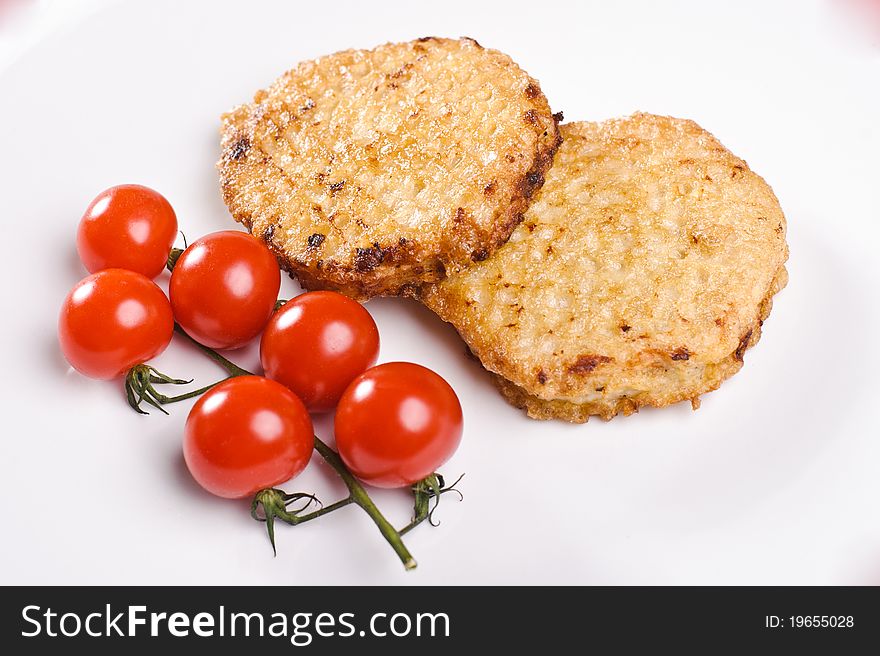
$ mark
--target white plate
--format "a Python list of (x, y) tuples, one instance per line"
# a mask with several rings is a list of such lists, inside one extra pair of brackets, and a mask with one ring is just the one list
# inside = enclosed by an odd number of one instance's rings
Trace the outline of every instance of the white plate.
[[(3, 583), (245, 584), (282, 583), (651, 583), (880, 583), (880, 443), (873, 406), (878, 395), (878, 279), (880, 52), (822, 3), (654, 5), (490, 3), (359, 3), (340, 0), (333, 3), (150, 2), (116, 4), (45, 38), (0, 76), (0, 211), (4, 232), (2, 435), (0, 442), (0, 577)], [(182, 462), (179, 442), (188, 404), (142, 418), (126, 407), (119, 385), (90, 381), (69, 370), (56, 345), (57, 308), (68, 289), (85, 274), (74, 251), (74, 227), (92, 195), (112, 184), (138, 181), (166, 193), (189, 237), (233, 226), (217, 190), (218, 116), (299, 60), (342, 49), (427, 35), (469, 35), (509, 53), (539, 80), (555, 108), (571, 119), (600, 119), (640, 109), (694, 118), (750, 163), (775, 188), (790, 222), (790, 286), (779, 295), (760, 344), (746, 355), (746, 368), (693, 411), (686, 405), (580, 426), (530, 420), (502, 400), (452, 330), (414, 302), (386, 299), (367, 304), (381, 328), (383, 360), (409, 359), (434, 368), (454, 385), (464, 405), (467, 431), (460, 451), (442, 470), (453, 477), (464, 471), (462, 504), (446, 497), (438, 512), (440, 528), (421, 527), (406, 539), (421, 566), (407, 574), (365, 516), (353, 507), (311, 525), (278, 528), (279, 557), (273, 559), (262, 528), (249, 518), (247, 504), (214, 499), (191, 482)], [(177, 342), (157, 362), (162, 370), (208, 382), (221, 372)], [(314, 465), (292, 486), (331, 499), (341, 488), (324, 467)], [(402, 492), (375, 495), (396, 521), (405, 522), (410, 508)], [(239, 356), (245, 366), (256, 366), (253, 348)]]

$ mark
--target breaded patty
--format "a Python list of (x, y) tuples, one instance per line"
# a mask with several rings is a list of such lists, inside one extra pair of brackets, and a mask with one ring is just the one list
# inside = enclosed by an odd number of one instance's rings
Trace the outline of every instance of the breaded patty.
[(270, 88), (256, 93), (253, 103), (239, 107), (223, 117), (222, 156), (218, 164), (224, 199), (234, 218), (269, 244), (281, 262), (307, 288), (335, 289), (359, 299), (399, 293), (408, 286), (442, 279), (445, 274), (485, 259), (509, 238), (551, 164), (560, 140), (557, 124), (539, 84), (503, 53), (484, 48), (472, 39), (449, 40), (430, 37), (407, 43), (383, 45), (372, 50), (350, 50), (303, 63), (280, 77)]
[(638, 113), (628, 118), (598, 123), (574, 123), (560, 126), (564, 139), (544, 185), (507, 244), (490, 259), (419, 292), (424, 304), (455, 326), (476, 357), (492, 372), (505, 398), (534, 417), (583, 422), (592, 414), (608, 419), (620, 413), (630, 414), (642, 406), (663, 406), (690, 398), (696, 407), (699, 395), (713, 390), (742, 367), (745, 350), (757, 342), (775, 293), (786, 284), (786, 220), (770, 187), (707, 132), (691, 121)]

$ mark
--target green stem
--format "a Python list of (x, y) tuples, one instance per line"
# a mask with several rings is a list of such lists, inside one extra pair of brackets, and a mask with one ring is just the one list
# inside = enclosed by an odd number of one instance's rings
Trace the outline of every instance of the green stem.
[(181, 401), (199, 396), (212, 389), (212, 388), (229, 378), (226, 378), (196, 390), (173, 396), (167, 396), (153, 390), (153, 395), (158, 402), (164, 405)]
[(404, 535), (420, 524), (427, 519), (428, 515), (423, 515), (414, 519), (408, 524), (402, 528), (398, 530), (399, 535), (402, 536)]
[(351, 501), (361, 507), (377, 526), (380, 532), (397, 554), (407, 571), (413, 569), (418, 565), (415, 560), (401, 539), (401, 535), (382, 514), (362, 486), (346, 467), (337, 453), (316, 436), (315, 441), (315, 448), (324, 459), (337, 473), (345, 484), (349, 491)]
[(312, 520), (349, 505), (354, 502), (350, 496), (341, 500), (312, 512), (305, 515), (300, 515), (296, 517), (296, 521), (292, 524), (300, 524)]
[(186, 333), (184, 329), (179, 324), (175, 323), (174, 330), (185, 338), (198, 348), (211, 359), (225, 369), (230, 377), (253, 375), (252, 373), (238, 366), (214, 350), (201, 344)]
[(414, 513), (411, 522), (398, 531), (401, 536), (408, 532), (417, 526), (430, 516), (431, 510), (430, 511), (431, 490), (436, 489), (439, 496), (439, 490), (443, 484), (436, 481), (436, 474), (432, 474), (431, 476), (413, 485), (411, 489), (413, 493), (414, 503)]

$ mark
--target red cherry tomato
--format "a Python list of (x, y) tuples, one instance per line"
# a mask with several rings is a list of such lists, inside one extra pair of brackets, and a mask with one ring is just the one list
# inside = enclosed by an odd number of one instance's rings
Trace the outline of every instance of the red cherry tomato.
[(170, 305), (162, 290), (142, 274), (120, 269), (108, 269), (89, 276), (78, 283), (66, 297), (59, 317), (58, 332), (62, 352), (71, 365), (86, 376), (99, 379), (110, 379), (124, 374), (132, 367), (155, 357), (165, 350), (171, 339), (173, 330), (173, 318)]
[(424, 479), (448, 460), (459, 446), (463, 427), (462, 410), (456, 394), (444, 379), (429, 369), (413, 363), (395, 362), (380, 365), (368, 370), (354, 380), (340, 399), (335, 418), (335, 434), (338, 451), (347, 467), (362, 481), (380, 487), (403, 487)]
[(158, 276), (165, 267), (169, 253), (177, 234), (178, 226), (174, 210), (163, 196), (150, 188), (138, 185), (120, 185), (106, 190), (97, 196), (88, 207), (79, 224), (77, 235), (77, 247), (80, 258), (88, 271), (93, 273), (108, 268), (122, 268), (140, 273), (150, 278)]
[(301, 472), (308, 463), (314, 446), (314, 435), (311, 420), (302, 402), (289, 390), (278, 383), (259, 376), (243, 376), (224, 381), (202, 396), (193, 407), (186, 421), (183, 448), (185, 461), (193, 477), (207, 491), (224, 498), (242, 498), (289, 480)]
[(303, 294), (291, 300), (275, 313), (263, 332), (260, 349), (261, 362), (266, 376), (283, 384), (297, 394), (311, 412), (325, 412), (333, 409), (344, 391), (354, 378), (376, 362), (379, 350), (379, 334), (375, 323), (368, 311), (356, 301), (337, 293), (328, 291), (317, 291)]
[(236, 231), (222, 231), (207, 235), (190, 245), (182, 254), (174, 267), (170, 284), (170, 297), (175, 319), (189, 335), (202, 344), (212, 348), (227, 349), (242, 347), (259, 334), (272, 314), (280, 287), (280, 271), (276, 260), (264, 244), (250, 235)]

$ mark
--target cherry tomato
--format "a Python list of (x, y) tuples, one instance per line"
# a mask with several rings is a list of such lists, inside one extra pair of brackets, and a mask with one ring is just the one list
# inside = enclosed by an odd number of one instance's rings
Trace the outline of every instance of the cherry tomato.
[(314, 446), (314, 434), (310, 417), (302, 402), (289, 390), (278, 383), (259, 376), (243, 376), (224, 381), (202, 396), (190, 411), (185, 427), (183, 450), (186, 463), (195, 480), (207, 491), (224, 498), (242, 498), (289, 480), (301, 472), (308, 463)]
[(448, 460), (459, 446), (463, 427), (462, 410), (456, 394), (444, 379), (429, 369), (413, 363), (393, 362), (373, 367), (356, 378), (346, 390), (340, 400), (335, 417), (335, 434), (338, 451), (347, 467), (362, 481), (380, 487), (403, 487), (424, 479)]
[(202, 344), (212, 348), (227, 349), (242, 347), (258, 335), (272, 315), (280, 287), (280, 272), (276, 259), (262, 242), (248, 234), (236, 231), (222, 231), (207, 235), (190, 245), (179, 258), (173, 270), (170, 285), (170, 297), (175, 319), (189, 335)]
[(311, 412), (325, 412), (333, 409), (344, 391), (354, 378), (376, 362), (379, 350), (379, 334), (375, 323), (368, 311), (356, 301), (335, 292), (317, 291), (303, 294), (291, 300), (275, 313), (263, 332), (260, 348), (261, 361), (266, 376), (283, 384), (297, 394)]
[(169, 253), (177, 234), (178, 226), (174, 210), (165, 198), (157, 192), (144, 186), (127, 184), (109, 188), (97, 196), (88, 207), (79, 224), (77, 235), (77, 249), (81, 260), (90, 273), (109, 268), (122, 268), (140, 273), (150, 278), (158, 276), (165, 267)]
[(132, 367), (155, 357), (165, 350), (171, 339), (173, 330), (173, 316), (168, 300), (160, 288), (142, 274), (120, 269), (107, 269), (91, 275), (79, 282), (66, 297), (59, 317), (58, 332), (62, 352), (71, 365), (86, 376), (99, 379), (110, 379), (124, 374)]

